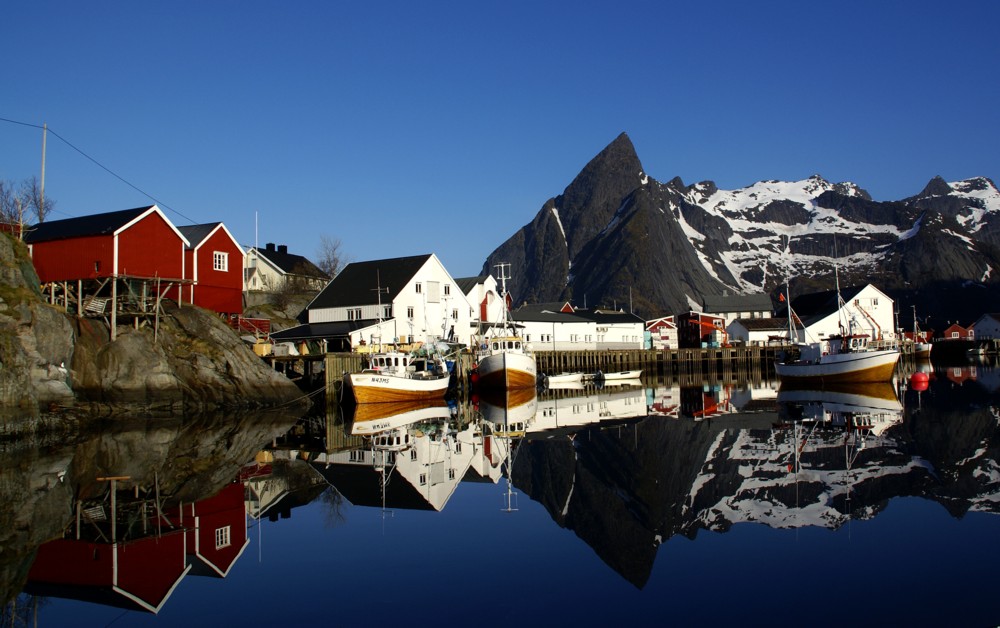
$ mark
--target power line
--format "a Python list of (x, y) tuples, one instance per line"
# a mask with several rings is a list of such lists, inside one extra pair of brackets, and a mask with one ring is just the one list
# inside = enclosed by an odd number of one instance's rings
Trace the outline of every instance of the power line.
[(179, 211), (154, 197), (130, 182), (107, 167), (57, 133), (50, 127), (0, 117), (0, 121), (43, 130), (46, 130), (81, 155), (105, 171), (152, 201), (159, 206), (172, 212), (183, 218), (193, 224), (197, 223)]

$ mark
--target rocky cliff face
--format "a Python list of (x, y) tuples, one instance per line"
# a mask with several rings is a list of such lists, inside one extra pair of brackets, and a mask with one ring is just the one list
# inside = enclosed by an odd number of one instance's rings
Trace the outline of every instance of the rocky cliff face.
[(982, 289), (1000, 280), (1000, 193), (990, 179), (981, 177), (950, 183), (936, 177), (918, 195), (897, 201), (874, 201), (867, 192), (851, 182), (831, 183), (817, 174), (803, 181), (762, 181), (738, 190), (720, 190), (711, 180), (688, 185), (677, 178), (662, 184), (644, 172), (628, 136), (621, 134), (583, 169), (561, 196), (548, 200), (530, 222), (488, 256), (482, 272), (491, 272), (498, 262), (511, 262), (512, 281), (509, 285), (514, 303), (570, 300), (577, 306), (624, 306), (629, 303), (642, 316), (678, 313), (699, 305), (705, 296), (732, 293), (774, 293), (788, 281), (795, 292), (831, 289), (837, 272), (842, 285), (871, 282), (898, 300), (901, 312), (916, 304), (924, 314), (963, 320), (1000, 308), (999, 291)]
[(19, 417), (51, 403), (68, 404), (73, 402), (140, 403), (150, 406), (192, 409), (232, 406), (274, 405), (297, 399), (302, 394), (293, 383), (267, 366), (217, 316), (198, 308), (166, 305), (155, 339), (153, 329), (120, 327), (117, 339), (112, 343), (106, 323), (96, 319), (78, 320), (43, 302), (39, 295), (39, 282), (22, 243), (0, 235), (0, 399), (6, 408), (16, 408)]

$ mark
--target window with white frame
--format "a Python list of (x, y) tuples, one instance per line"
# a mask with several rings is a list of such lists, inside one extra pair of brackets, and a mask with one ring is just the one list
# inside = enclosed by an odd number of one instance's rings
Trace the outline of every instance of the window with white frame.
[(227, 547), (231, 544), (231, 526), (224, 526), (215, 530), (215, 549)]
[(443, 287), (443, 293), (446, 297), (450, 295), (450, 284), (445, 284)]
[(407, 318), (412, 319), (414, 318), (414, 309), (412, 306), (408, 306), (407, 309)]
[(422, 293), (422, 284), (420, 283), (416, 283), (415, 286), (415, 292), (418, 294)]
[(228, 253), (221, 251), (213, 251), (213, 269), (217, 271), (228, 272)]

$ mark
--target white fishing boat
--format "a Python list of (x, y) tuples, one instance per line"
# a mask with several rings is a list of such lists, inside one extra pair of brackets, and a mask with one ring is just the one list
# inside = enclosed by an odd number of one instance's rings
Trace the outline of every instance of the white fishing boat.
[(369, 358), (369, 365), (360, 372), (345, 373), (344, 378), (345, 394), (357, 404), (434, 400), (443, 399), (449, 387), (450, 375), (446, 361), (441, 355), (433, 351), (424, 354), (395, 351), (373, 353)]
[[(346, 372), (343, 377), (343, 399), (352, 400), (357, 404), (426, 401), (443, 399), (450, 385), (450, 368), (445, 358), (451, 347), (445, 343), (428, 344), (411, 351), (401, 351), (394, 345), (383, 345), (381, 334), (382, 319), (380, 315), (377, 325), (377, 335), (372, 337), (371, 350), (363, 359), (365, 363), (361, 372)], [(382, 313), (381, 296), (384, 290), (379, 283), (376, 289), (379, 296), (377, 311)]]
[(914, 322), (913, 329), (913, 346), (914, 356), (916, 359), (925, 360), (930, 358), (932, 347), (931, 343), (928, 341), (926, 333), (921, 331), (918, 326), (915, 306), (913, 306), (913, 318)]
[(501, 283), (501, 297), (503, 304), (500, 320), (490, 327), (484, 336), (477, 342), (475, 380), (479, 387), (497, 389), (532, 388), (536, 387), (537, 377), (536, 362), (530, 346), (524, 342), (516, 328), (509, 319), (508, 313), (506, 281), (509, 277), (509, 264), (497, 264)]
[[(854, 319), (846, 314), (844, 301), (840, 293), (838, 280), (837, 297), (837, 312), (841, 320), (840, 326), (843, 333), (832, 335), (818, 341), (796, 343), (796, 350), (775, 363), (775, 373), (782, 382), (829, 384), (849, 382), (887, 382), (891, 380), (900, 356), (899, 346), (881, 340), (875, 341), (868, 333), (857, 333), (853, 332)], [(794, 322), (797, 318), (791, 307), (791, 299), (788, 295), (789, 339), (797, 338)]]

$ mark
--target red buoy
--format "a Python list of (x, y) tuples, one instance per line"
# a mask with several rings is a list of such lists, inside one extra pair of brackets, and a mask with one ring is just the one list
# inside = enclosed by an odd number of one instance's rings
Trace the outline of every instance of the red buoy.
[(929, 383), (929, 377), (927, 373), (921, 372), (915, 372), (910, 379), (910, 384), (911, 388), (919, 392), (927, 390)]

